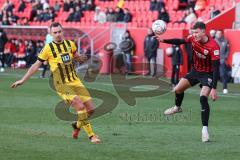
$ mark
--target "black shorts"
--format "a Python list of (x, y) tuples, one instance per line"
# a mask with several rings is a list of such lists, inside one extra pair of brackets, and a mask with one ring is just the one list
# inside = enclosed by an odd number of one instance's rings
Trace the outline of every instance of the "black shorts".
[(188, 80), (191, 86), (193, 86), (199, 83), (201, 83), (199, 84), (203, 86), (207, 86), (211, 88), (212, 88), (213, 73), (211, 71), (210, 73), (204, 72), (199, 72), (193, 69), (191, 71), (184, 76), (184, 78)]

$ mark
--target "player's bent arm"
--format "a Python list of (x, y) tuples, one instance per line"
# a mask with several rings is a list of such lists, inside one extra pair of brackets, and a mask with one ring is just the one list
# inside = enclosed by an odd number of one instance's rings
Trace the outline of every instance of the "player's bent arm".
[(178, 45), (185, 44), (187, 43), (185, 39), (164, 39), (159, 42), (161, 42), (165, 43)]
[(218, 78), (219, 76), (219, 60), (214, 60), (212, 61), (213, 71), (213, 84), (210, 94), (211, 99), (214, 101), (217, 99), (217, 90), (216, 92)]
[(17, 86), (21, 85), (31, 77), (38, 69), (42, 64), (44, 62), (42, 62), (38, 60), (29, 68), (29, 69), (26, 74), (22, 77), (23, 78), (17, 81), (11, 85), (12, 88), (16, 88)]

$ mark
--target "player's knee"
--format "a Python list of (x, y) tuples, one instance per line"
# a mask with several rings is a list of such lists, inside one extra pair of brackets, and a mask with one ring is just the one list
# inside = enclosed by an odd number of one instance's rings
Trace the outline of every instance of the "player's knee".
[(75, 110), (81, 110), (85, 109), (85, 106), (84, 105), (78, 96), (74, 97), (71, 103), (71, 105), (75, 108), (77, 109)]
[(177, 86), (175, 86), (173, 90), (176, 94), (180, 94), (184, 92)]

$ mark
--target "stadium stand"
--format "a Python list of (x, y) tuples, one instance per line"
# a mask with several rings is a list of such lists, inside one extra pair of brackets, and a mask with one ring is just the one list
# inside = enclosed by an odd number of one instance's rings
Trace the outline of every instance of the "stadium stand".
[[(67, 19), (70, 13), (64, 6), (65, 0), (49, 0), (49, 3), (42, 5), (42, 8), (49, 8), (49, 10), (54, 10), (54, 18), (50, 18), (47, 20), (36, 20), (38, 4), (35, 0), (23, 0), (25, 3), (25, 8), (19, 11), (19, 6), (22, 4), (17, 0), (0, 0), (0, 19), (3, 28), (8, 34), (9, 39), (17, 39), (30, 40), (28, 39), (37, 40), (44, 40), (44, 36), (47, 32), (46, 28), (53, 20), (62, 23), (65, 30), (64, 32), (66, 37), (75, 40), (93, 29), (96, 31), (91, 33), (94, 37), (98, 33), (103, 31), (112, 26), (113, 22), (107, 22), (102, 24), (94, 21), (95, 10), (95, 6), (98, 6), (104, 12), (106, 7), (115, 9), (118, 4), (118, 0), (106, 1), (95, 0), (90, 3), (90, 7), (85, 4), (80, 4), (83, 14), (79, 21), (66, 22)], [(125, 0), (124, 2), (123, 9), (128, 8), (132, 17), (132, 21), (127, 23), (127, 27), (130, 31), (136, 41), (136, 54), (135, 58), (142, 62), (142, 50), (143, 38), (146, 31), (146, 27), (150, 27), (153, 21), (159, 17), (158, 9), (164, 6), (170, 17), (170, 21), (167, 25), (167, 33), (163, 35), (163, 38), (168, 38), (174, 35), (176, 38), (180, 38), (186, 35), (191, 25), (183, 22), (175, 23), (173, 22), (180, 21), (184, 18), (185, 10), (190, 6), (192, 6), (192, 3), (185, 7), (182, 0)], [(207, 0), (205, 9), (195, 11), (198, 20), (206, 21), (209, 28), (215, 28), (219, 27), (222, 29), (231, 28), (232, 23), (234, 20), (234, 9), (230, 9), (238, 1), (226, 0)], [(94, 50), (102, 47), (104, 45), (100, 43), (102, 39), (108, 41), (110, 37), (108, 32), (106, 32), (98, 39), (98, 43), (94, 43)], [(212, 5), (222, 13), (210, 20), (210, 9)], [(4, 18), (7, 14), (11, 15), (10, 22), (5, 23)], [(167, 69), (170, 63), (168, 59), (164, 57), (164, 62)], [(161, 48), (164, 49), (169, 46), (161, 43)], [(75, 0), (68, 0), (71, 2), (79, 3), (81, 1)], [(33, 27), (32, 29), (24, 27), (27, 25)], [(181, 69), (182, 75), (187, 69)], [(3, 10), (7, 10), (12, 13), (10, 14)], [(224, 18), (225, 22), (230, 21), (227, 23), (222, 23)], [(22, 28), (18, 25), (25, 25)], [(158, 1), (160, 5), (155, 5)], [(47, 13), (43, 9), (42, 13)], [(93, 38), (90, 34), (89, 39)], [(196, 2), (194, 0), (190, 2)], [(25, 32), (27, 28), (28, 32)], [(141, 31), (143, 34), (139, 34)], [(7, 24), (11, 27), (5, 25)], [(84, 32), (86, 33), (79, 33)]]
[[(54, 20), (63, 23), (64, 26), (70, 26), (73, 24), (76, 26), (89, 26), (96, 25), (93, 19), (95, 13), (93, 9), (94, 6), (98, 6), (103, 10), (106, 8), (111, 8), (115, 9), (118, 3), (118, 0), (106, 1), (102, 1), (96, 0), (92, 3), (92, 7), (90, 10), (86, 10), (85, 4), (79, 4), (83, 12), (83, 16), (81, 17), (81, 21), (75, 23), (67, 22), (66, 21), (69, 15), (69, 11), (64, 11), (65, 2), (61, 0), (60, 1), (54, 0), (49, 0), (49, 3), (43, 4), (41, 8), (46, 7), (40, 11), (44, 14), (46, 13), (45, 9), (49, 7), (49, 15), (51, 11), (54, 12), (52, 16), (55, 17)], [(149, 27), (153, 21), (158, 18), (158, 12), (155, 8), (152, 12), (150, 9), (150, 0), (131, 0), (127, 1), (124, 1), (124, 5), (123, 8), (128, 8), (132, 16), (132, 22), (129, 23), (129, 26), (140, 27)], [(17, 23), (19, 25), (23, 24), (36, 25), (48, 25), (53, 18), (49, 18), (48, 20), (36, 21), (36, 14), (38, 14), (35, 8), (39, 8), (35, 1), (29, 2), (26, 0), (24, 0), (25, 4), (25, 8), (23, 12), (19, 12), (18, 9), (21, 3), (17, 0), (0, 0), (0, 5), (3, 11), (4, 6), (9, 5), (12, 3), (14, 7), (13, 10), (13, 15), (18, 16)], [(187, 28), (190, 26), (185, 24), (176, 25), (170, 24), (174, 22), (181, 20), (184, 14), (183, 5), (180, 0), (165, 0), (161, 2), (165, 5), (165, 7), (170, 16), (170, 23), (167, 27), (180, 28)], [(233, 5), (234, 1), (228, 0), (207, 0), (205, 9), (195, 11), (198, 18), (206, 22), (210, 17), (210, 6), (214, 6), (222, 12), (229, 8)], [(60, 5), (60, 10), (54, 10), (56, 2)], [(70, 0), (71, 4), (76, 4), (80, 3), (80, 1), (76, 1), (73, 3), (73, 0)], [(33, 18), (35, 13), (35, 19)], [(1, 13), (4, 15), (4, 12)], [(27, 23), (26, 21), (30, 21)]]

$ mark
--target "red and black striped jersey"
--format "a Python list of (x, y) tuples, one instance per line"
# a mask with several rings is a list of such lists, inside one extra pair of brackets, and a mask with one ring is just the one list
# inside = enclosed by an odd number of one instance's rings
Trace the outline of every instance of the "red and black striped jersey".
[(213, 71), (212, 62), (214, 60), (219, 60), (219, 56), (220, 50), (219, 46), (215, 40), (209, 36), (208, 37), (208, 41), (205, 43), (203, 43), (196, 41), (194, 37), (190, 35), (185, 40), (186, 42), (190, 42), (192, 44), (193, 64), (194, 69), (199, 72), (211, 72)]

